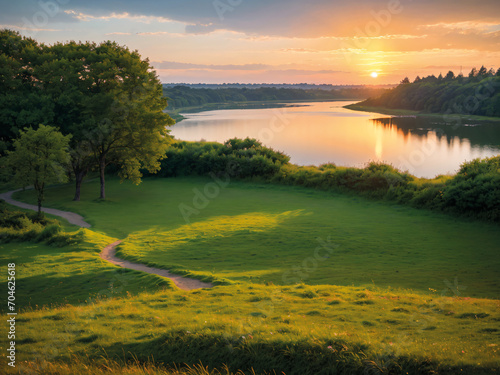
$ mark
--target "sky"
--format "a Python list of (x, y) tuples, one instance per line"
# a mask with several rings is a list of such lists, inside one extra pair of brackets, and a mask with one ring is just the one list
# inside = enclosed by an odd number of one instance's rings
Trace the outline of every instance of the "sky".
[(138, 50), (142, 57), (149, 59), (163, 83), (270, 83), (389, 84), (398, 83), (407, 75), (411, 80), (418, 76), (445, 74), (450, 70), (466, 74), (474, 67), (484, 66), (497, 70), (500, 66), (500, 0), (361, 0), (357, 1), (337, 0), (114, 0), (0, 0), (0, 28), (9, 28), (48, 44), (72, 40), (99, 42), (113, 40), (134, 50)]

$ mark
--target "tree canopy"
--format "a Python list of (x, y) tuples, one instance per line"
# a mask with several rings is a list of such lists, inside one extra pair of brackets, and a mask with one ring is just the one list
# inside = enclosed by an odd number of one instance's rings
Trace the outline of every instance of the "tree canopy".
[(44, 196), (44, 190), (47, 184), (58, 182), (64, 182), (68, 179), (65, 170), (65, 166), (69, 161), (69, 157), (68, 148), (71, 135), (63, 136), (55, 127), (40, 125), (36, 131), (31, 127), (21, 132), (19, 137), (13, 141), (14, 151), (8, 151), (7, 161), (8, 169), (12, 171), (13, 181), (19, 186), (25, 187), (31, 184), (37, 192), (38, 212), (40, 216), (41, 212), (41, 207)]
[(382, 93), (383, 89), (377, 87), (351, 88), (350, 87), (327, 90), (319, 89), (309, 89), (277, 88), (271, 87), (249, 88), (219, 88), (215, 89), (205, 88), (193, 88), (180, 85), (172, 87), (164, 87), (163, 91), (165, 96), (169, 98), (169, 108), (179, 109), (177, 108), (197, 106), (214, 103), (226, 103), (260, 101), (293, 100), (332, 100), (355, 99), (364, 99)]
[(379, 97), (374, 97), (366, 100), (360, 105), (390, 108), (415, 110), (433, 113), (454, 113), (472, 115), (479, 115), (495, 117), (500, 117), (500, 69), (495, 72), (493, 69), (487, 70), (484, 66), (479, 69), (473, 68), (466, 78), (460, 74), (456, 76), (450, 70), (444, 78), (441, 74), (438, 78), (433, 75), (423, 78), (417, 77), (412, 84), (407, 79), (403, 80), (399, 86), (387, 91)]
[(39, 123), (50, 124), (59, 128), (63, 134), (71, 134), (71, 169), (76, 181), (75, 200), (79, 200), (81, 183), (91, 169), (99, 168), (101, 180), (100, 198), (105, 198), (105, 167), (112, 163), (117, 164), (121, 177), (140, 183), (141, 169), (156, 172), (169, 140), (167, 127), (175, 122), (164, 112), (167, 102), (162, 92), (162, 85), (147, 59), (142, 59), (138, 52), (109, 41), (98, 44), (89, 42), (76, 42), (58, 43), (48, 46), (22, 37), (17, 33), (4, 29), (0, 34), (0, 58), (2, 73), (0, 86), (6, 89), (0, 93), (0, 125), (3, 130), (0, 136), (4, 148), (8, 147), (10, 141), (19, 133), (19, 129), (26, 126), (36, 127)]

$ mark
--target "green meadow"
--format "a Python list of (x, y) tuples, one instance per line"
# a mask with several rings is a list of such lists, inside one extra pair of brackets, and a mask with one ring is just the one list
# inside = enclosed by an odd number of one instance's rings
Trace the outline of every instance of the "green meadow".
[[(79, 212), (93, 225), (92, 230), (124, 241), (120, 248), (121, 257), (184, 273), (188, 273), (217, 282), (243, 282), (283, 284), (302, 282), (312, 285), (374, 286), (412, 289), (422, 291), (446, 289), (446, 280), (452, 283), (456, 277), (468, 296), (500, 298), (500, 284), (498, 280), (500, 232), (497, 225), (469, 221), (427, 211), (372, 201), (358, 197), (283, 186), (232, 182), (209, 201), (206, 207), (189, 216), (187, 224), (179, 208), (180, 203), (194, 208), (195, 189), (200, 192), (213, 181), (203, 178), (178, 178), (174, 179), (148, 179), (138, 186), (113, 180), (108, 183), (109, 201), (92, 200), (98, 188), (97, 181), (85, 185), (82, 202), (71, 202), (71, 187), (63, 186), (48, 190), (46, 206)], [(25, 201), (34, 201), (31, 191), (14, 196)]]
[[(139, 186), (110, 179), (107, 184), (108, 200), (97, 200), (98, 181), (84, 183), (81, 202), (72, 202), (72, 185), (57, 186), (46, 190), (45, 206), (77, 212), (93, 225), (79, 244), (57, 248), (40, 243), (16, 242), (0, 244), (1, 263), (17, 263), (17, 300), (22, 311), (18, 319), (18, 361), (28, 373), (81, 373), (97, 374), (115, 372), (135, 374), (185, 373), (194, 374), (266, 373), (305, 374), (484, 374), (499, 373), (499, 285), (498, 281), (500, 232), (497, 224), (461, 219), (437, 213), (348, 195), (303, 188), (233, 181), (217, 190), (208, 178), (187, 177), (162, 179), (147, 178)], [(215, 283), (212, 289), (181, 291), (165, 278), (122, 269), (99, 259), (99, 250), (117, 239), (123, 239), (118, 256)], [(13, 198), (34, 203), (33, 191), (18, 192)], [(211, 198), (198, 197), (205, 190)]]

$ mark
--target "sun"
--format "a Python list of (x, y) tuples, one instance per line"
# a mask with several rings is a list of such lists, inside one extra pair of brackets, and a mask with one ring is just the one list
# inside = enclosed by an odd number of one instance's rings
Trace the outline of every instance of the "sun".
[(377, 72), (373, 72), (370, 74), (372, 78), (377, 78), (378, 77), (378, 73)]

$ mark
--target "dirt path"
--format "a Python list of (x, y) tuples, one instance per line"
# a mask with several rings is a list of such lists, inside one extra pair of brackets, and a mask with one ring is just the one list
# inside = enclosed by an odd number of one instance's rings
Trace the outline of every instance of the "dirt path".
[[(102, 259), (119, 266), (168, 278), (173, 281), (176, 286), (183, 290), (190, 290), (204, 288), (210, 288), (214, 286), (212, 284), (170, 273), (169, 271), (123, 260), (115, 256), (116, 248), (122, 241), (120, 240), (108, 245), (101, 251), (100, 256)], [(91, 225), (84, 221), (82, 216), (75, 213), (48, 208), (42, 208), (43, 212), (64, 218), (65, 219), (72, 224), (89, 229)], [(11, 198), (13, 193), (21, 189), (0, 194), (0, 199), (1, 199), (10, 204), (18, 207), (37, 211), (38, 207), (36, 206), (17, 201)]]
[(203, 282), (195, 279), (186, 278), (182, 276), (173, 274), (166, 270), (147, 266), (142, 264), (135, 263), (115, 257), (116, 247), (123, 241), (119, 240), (105, 247), (100, 254), (101, 258), (121, 267), (135, 270), (157, 275), (168, 278), (174, 282), (177, 287), (183, 290), (190, 290), (204, 288), (210, 288), (214, 286), (210, 283)]
[[(82, 227), (86, 228), (90, 228), (91, 226), (90, 224), (84, 221), (83, 217), (73, 212), (63, 211), (55, 209), (47, 208), (42, 207), (42, 211), (52, 215), (61, 217), (65, 219), (72, 224)], [(0, 194), (0, 199), (2, 199), (6, 202), (10, 204), (21, 208), (28, 209), (36, 211), (39, 210), (37, 206), (17, 201), (11, 198), (13, 193), (22, 190), (18, 189), (19, 190), (10, 191), (6, 193)]]

